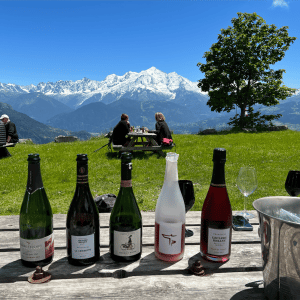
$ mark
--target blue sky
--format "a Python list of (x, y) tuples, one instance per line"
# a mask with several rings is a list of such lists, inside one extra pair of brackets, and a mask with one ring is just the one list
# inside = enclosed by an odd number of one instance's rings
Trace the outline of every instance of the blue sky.
[(0, 1), (0, 82), (23, 85), (34, 84), (41, 82), (55, 82), (59, 80), (70, 80), (75, 81), (85, 77), (100, 81), (110, 74), (124, 75), (128, 71), (140, 72), (153, 66), (166, 73), (174, 72), (194, 82), (205, 77), (196, 66), (198, 62), (206, 63), (203, 54), (216, 42), (221, 29), (232, 25), (231, 19), (237, 16), (237, 12), (256, 13), (264, 19), (268, 25), (274, 24), (279, 28), (287, 25), (289, 35), (299, 38), (290, 47), (282, 61), (272, 66), (273, 69), (285, 69), (283, 80), (288, 87), (300, 88), (300, 1), (296, 0), (218, 0), (187, 0), (117, 1), (41, 1)]

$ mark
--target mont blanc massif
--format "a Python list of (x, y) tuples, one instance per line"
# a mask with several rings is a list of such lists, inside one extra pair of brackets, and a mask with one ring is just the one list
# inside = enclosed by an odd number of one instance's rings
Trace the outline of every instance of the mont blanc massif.
[[(207, 105), (208, 97), (207, 93), (203, 93), (197, 86), (197, 82), (192, 82), (174, 72), (168, 74), (152, 67), (139, 73), (129, 71), (122, 76), (109, 75), (102, 81), (97, 81), (86, 78), (75, 81), (62, 81), (42, 83), (35, 85), (24, 86), (7, 83), (0, 83), (0, 113), (9, 115), (17, 127), (20, 138), (30, 138), (36, 143), (46, 143), (52, 141), (54, 137), (60, 134), (66, 135), (74, 134), (83, 139), (87, 139), (93, 134), (105, 133), (111, 130), (118, 122), (122, 113), (127, 113), (133, 126), (145, 126), (153, 130), (155, 123), (154, 114), (159, 111), (163, 113), (170, 128), (175, 133), (196, 133), (200, 130), (211, 128), (220, 129), (226, 127), (229, 120), (236, 112), (226, 113), (213, 113)], [(295, 94), (273, 107), (253, 107), (265, 114), (272, 113), (280, 113), (284, 116), (275, 123), (288, 125), (290, 129), (300, 130), (300, 105), (300, 88)]]

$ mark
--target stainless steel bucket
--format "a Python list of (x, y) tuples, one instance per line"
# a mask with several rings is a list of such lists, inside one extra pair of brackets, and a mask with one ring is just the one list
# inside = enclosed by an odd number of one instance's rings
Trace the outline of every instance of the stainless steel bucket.
[(261, 239), (261, 244), (263, 264), (263, 273), (265, 293), (268, 299), (272, 300), (279, 299), (285, 299), (289, 300), (300, 299), (300, 223), (297, 223), (284, 220), (278, 215), (281, 208), (293, 213), (300, 215), (300, 198), (292, 197), (277, 196), (275, 197), (268, 197), (257, 199), (252, 204), (259, 214), (260, 227), (259, 232)]

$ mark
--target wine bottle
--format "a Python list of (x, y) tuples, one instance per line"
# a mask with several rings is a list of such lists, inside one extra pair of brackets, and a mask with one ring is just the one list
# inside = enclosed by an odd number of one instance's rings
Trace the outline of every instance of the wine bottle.
[(110, 254), (112, 259), (116, 261), (135, 261), (140, 259), (142, 251), (142, 217), (133, 192), (131, 176), (132, 166), (131, 160), (132, 158), (132, 154), (124, 151), (121, 155), (121, 183), (119, 192), (110, 217)]
[(73, 265), (90, 265), (96, 262), (100, 258), (99, 229), (99, 213), (90, 191), (88, 180), (88, 158), (86, 154), (78, 154), (76, 159), (77, 163), (77, 180), (76, 189), (68, 211), (66, 225), (67, 247), (67, 254), (69, 263)]
[(178, 261), (183, 258), (185, 245), (185, 204), (179, 187), (178, 180), (177, 162), (179, 155), (175, 153), (169, 152), (166, 157), (166, 166), (164, 182), (161, 192), (157, 201), (155, 213), (155, 256), (159, 259), (171, 262)]
[(212, 178), (209, 190), (203, 205), (201, 219), (201, 230), (200, 253), (204, 259), (214, 262), (225, 262), (229, 260), (231, 249), (232, 219), (232, 213), (231, 206), (228, 195), (225, 182), (225, 172), (226, 150), (222, 148), (215, 148), (213, 154), (213, 162), (214, 162)]
[(29, 267), (44, 266), (52, 262), (54, 254), (53, 220), (52, 210), (43, 185), (40, 168), (40, 159), (39, 154), (28, 154), (28, 175), (27, 186), (23, 201), (21, 206), (19, 222), (20, 245), (21, 261), (25, 266)]

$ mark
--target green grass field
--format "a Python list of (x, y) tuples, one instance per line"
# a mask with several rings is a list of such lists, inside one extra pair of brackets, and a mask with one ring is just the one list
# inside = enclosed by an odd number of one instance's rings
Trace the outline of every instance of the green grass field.
[[(204, 136), (205, 135), (172, 135), (176, 145), (176, 151), (179, 155), (178, 166), (178, 179), (188, 179), (193, 181), (195, 190), (196, 202), (192, 210), (201, 210), (210, 183), (213, 165), (212, 160), (213, 148), (220, 147), (227, 149), (227, 161), (225, 167), (227, 188), (233, 210), (243, 210), (243, 197), (236, 186), (236, 178), (241, 166), (250, 165), (256, 167), (258, 180), (258, 188), (249, 198), (248, 209), (253, 209), (251, 202), (258, 198), (275, 195), (288, 195), (285, 190), (284, 185), (288, 171), (293, 169), (300, 170), (299, 154), (300, 144), (300, 132), (288, 130), (289, 131), (252, 133), (235, 133)], [(13, 148), (8, 148), (13, 157), (0, 160), (1, 175), (0, 180), (0, 215), (18, 215), (20, 210), (27, 183), (27, 157), (29, 153), (39, 153), (41, 158), (41, 169), (44, 186), (52, 207), (53, 213), (66, 213), (72, 199), (76, 184), (76, 155), (80, 153), (88, 153), (89, 163), (89, 179), (91, 191), (94, 196), (109, 193), (118, 194), (120, 182), (120, 160), (116, 152), (112, 153), (108, 152), (106, 147), (97, 152), (93, 152), (108, 142), (108, 138), (98, 137), (88, 141), (68, 143), (53, 143), (37, 145), (33, 144), (18, 144)], [(134, 192), (139, 206), (142, 211), (154, 211), (158, 197), (164, 181), (165, 165), (165, 158), (149, 153), (134, 153), (132, 176)]]

